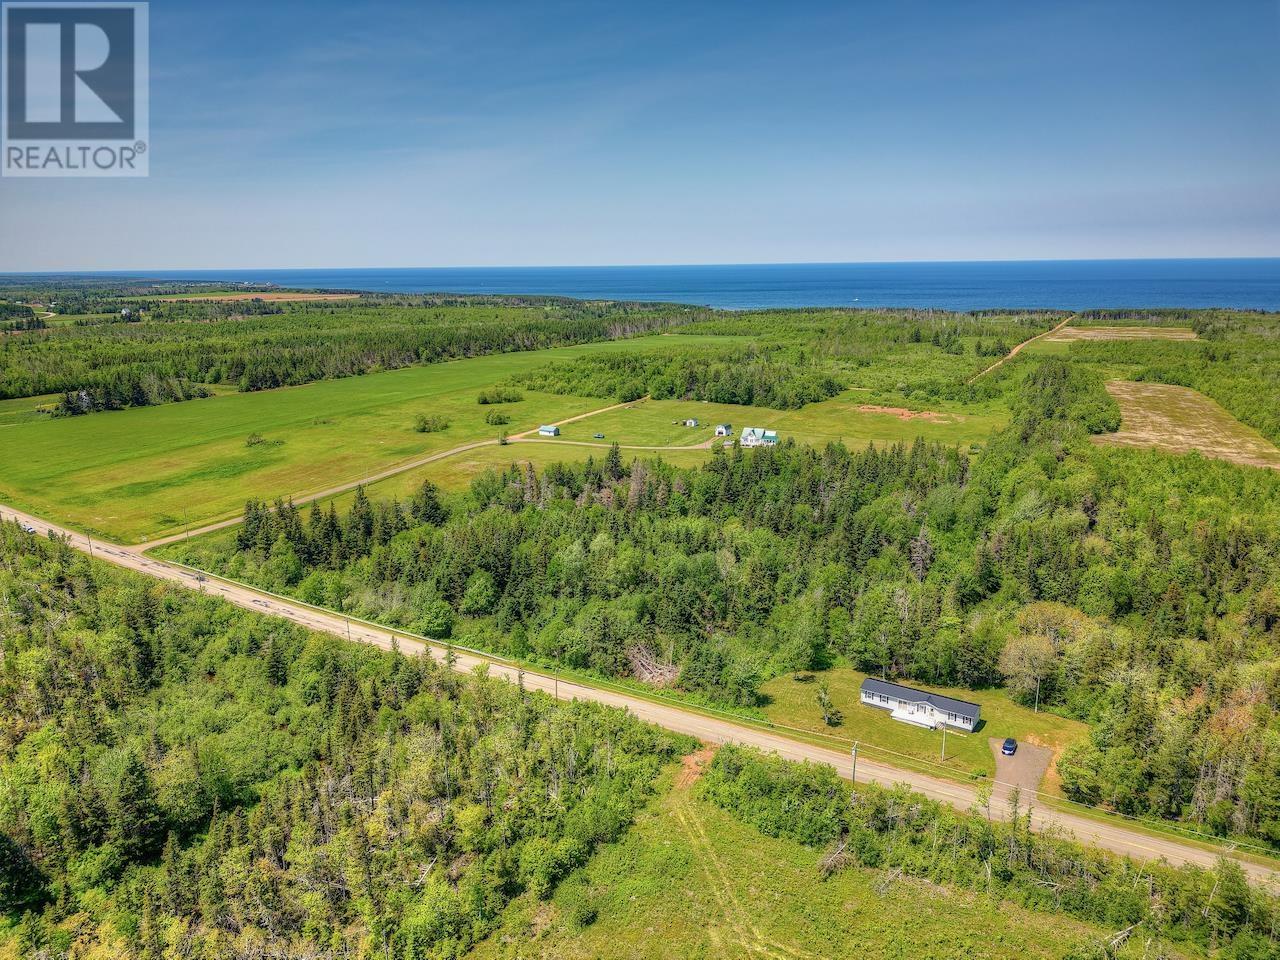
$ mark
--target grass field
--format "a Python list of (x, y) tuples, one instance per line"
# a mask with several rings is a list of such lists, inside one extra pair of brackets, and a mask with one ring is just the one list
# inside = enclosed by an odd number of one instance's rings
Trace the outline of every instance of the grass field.
[[(485, 424), (484, 416), (495, 407), (478, 405), (475, 397), (482, 388), (551, 359), (571, 359), (597, 349), (650, 349), (657, 337), (528, 352), (499, 354), (287, 388), (71, 418), (12, 424), (1, 428), (7, 454), (0, 470), (0, 499), (58, 522), (134, 543), (236, 513), (248, 497), (270, 498), (324, 489), (439, 450), (497, 435), (499, 428)], [(526, 393), (523, 402), (503, 405), (513, 433), (604, 406), (601, 399)], [(447, 430), (419, 435), (412, 427), (418, 413), (442, 416), (451, 423)], [(264, 442), (249, 446), (249, 435), (260, 434)], [(710, 343), (733, 338), (706, 337)]]
[(0, 427), (21, 423), (25, 423), (47, 418), (47, 410), (52, 408), (59, 400), (60, 395), (50, 394), (41, 396), (27, 397), (0, 401)]
[[(62, 419), (36, 418), (36, 401), (10, 401), (0, 406), (0, 423), (6, 448), (19, 452), (0, 465), (0, 499), (63, 524), (127, 542), (142, 542), (236, 514), (248, 498), (300, 497), (473, 441), (495, 438), (500, 428), (484, 423), (485, 414), (499, 408), (512, 419), (504, 429), (513, 434), (610, 405), (607, 400), (526, 392), (522, 402), (494, 407), (475, 403), (480, 389), (551, 360), (569, 360), (596, 350), (651, 349), (665, 338), (647, 337), (531, 352), (499, 354), (289, 388)], [(817, 445), (840, 439), (852, 445), (924, 438), (949, 443), (979, 443), (1008, 418), (1002, 406), (993, 402), (972, 410), (942, 405), (934, 417), (866, 409), (865, 394), (850, 390), (835, 399), (792, 411), (675, 401), (649, 401), (566, 424), (560, 440), (638, 446), (695, 445), (710, 440), (715, 422), (774, 427), (797, 441)], [(460, 461), (386, 482), (385, 490), (404, 493), (429, 475), (445, 488), (455, 488), (492, 463), (507, 463), (514, 457), (474, 450)], [(552, 456), (533, 449), (551, 442), (533, 439), (514, 456), (537, 463), (584, 459), (594, 449), (561, 442)], [(416, 434), (412, 424), (417, 413), (444, 417), (447, 430)], [(682, 337), (681, 342), (712, 343), (739, 342), (740, 337)], [(692, 430), (672, 421), (694, 415), (706, 425)], [(706, 454), (700, 451), (678, 462), (692, 463)]]
[[(781, 439), (794, 438), (797, 442), (819, 446), (837, 440), (852, 446), (913, 440), (917, 436), (950, 444), (980, 443), (1008, 420), (1005, 408), (996, 402), (973, 407), (943, 404), (929, 411), (937, 416), (920, 416), (918, 412), (873, 410), (862, 392), (848, 391), (832, 399), (787, 411), (693, 401), (645, 400), (562, 426), (561, 440), (612, 443), (642, 446), (693, 445), (713, 441), (715, 424), (730, 423), (737, 437), (745, 426), (777, 428)], [(685, 427), (680, 421), (697, 418), (698, 428)], [(596, 433), (604, 433), (604, 441), (595, 440)]]
[[(844, 667), (838, 667), (804, 676), (815, 676), (814, 681), (798, 682), (795, 674), (787, 674), (765, 682), (761, 691), (773, 701), (764, 709), (767, 717), (776, 723), (839, 737), (873, 748), (867, 755), (873, 759), (894, 760), (874, 748), (933, 763), (940, 762), (941, 733), (896, 721), (883, 711), (859, 703), (859, 687), (866, 674)], [(1087, 731), (1085, 724), (1044, 712), (1037, 713), (1014, 702), (1002, 690), (976, 691), (956, 688), (928, 687), (930, 691), (980, 704), (982, 727), (971, 735), (948, 731), (946, 767), (956, 774), (994, 775), (995, 764), (987, 739), (1013, 737), (1058, 750)], [(823, 721), (815, 698), (819, 681), (827, 682), (832, 702), (844, 717), (839, 727), (828, 727)], [(1052, 767), (1041, 789), (1057, 794), (1055, 774)]]
[(622, 841), (606, 847), (560, 886), (551, 905), (538, 909), (523, 899), (507, 911), (503, 928), (469, 955), (474, 960), (509, 958), (610, 958), (644, 960), (671, 957), (782, 960), (830, 958), (1057, 958), (1102, 942), (1105, 932), (1061, 916), (1038, 913), (972, 893), (877, 871), (854, 868), (822, 881), (818, 871), (820, 853), (792, 842), (767, 838), (700, 798), (685, 773), (641, 814)]
[(1106, 387), (1121, 407), (1121, 426), (1118, 432), (1095, 437), (1096, 442), (1116, 445), (1154, 448), (1173, 453), (1198, 452), (1205, 456), (1246, 465), (1280, 469), (1280, 449), (1256, 431), (1242, 423), (1208, 397), (1188, 388), (1163, 384), (1110, 381)]

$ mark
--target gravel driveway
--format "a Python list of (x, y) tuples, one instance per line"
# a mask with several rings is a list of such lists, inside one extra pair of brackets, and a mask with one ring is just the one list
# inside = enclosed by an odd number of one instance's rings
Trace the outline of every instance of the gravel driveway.
[(1030, 797), (1030, 792), (1037, 791), (1053, 757), (1052, 750), (1019, 740), (1017, 752), (1012, 756), (1004, 756), (1001, 752), (1003, 738), (988, 738), (996, 763), (996, 785), (993, 791), (993, 796), (1006, 797), (1014, 784), (1020, 787), (1024, 795)]

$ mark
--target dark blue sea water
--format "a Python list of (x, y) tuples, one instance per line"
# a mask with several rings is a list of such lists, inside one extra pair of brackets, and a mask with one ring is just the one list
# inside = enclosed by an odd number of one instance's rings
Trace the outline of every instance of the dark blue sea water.
[(965, 310), (988, 308), (1203, 307), (1214, 306), (1280, 310), (1280, 258), (1229, 259), (957, 262), (583, 267), (445, 268), (170, 271), (118, 272), (111, 276), (237, 282), (268, 282), (287, 287), (410, 293), (441, 292), (499, 294), (546, 294), (591, 299), (668, 301), (728, 308), (823, 306), (902, 306)]

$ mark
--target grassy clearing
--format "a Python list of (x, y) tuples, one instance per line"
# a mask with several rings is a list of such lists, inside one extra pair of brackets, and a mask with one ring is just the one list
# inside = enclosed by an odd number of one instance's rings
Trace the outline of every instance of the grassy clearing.
[(965, 892), (872, 870), (850, 869), (824, 881), (818, 873), (819, 853), (792, 842), (767, 838), (717, 808), (696, 798), (696, 789), (683, 780), (646, 808), (622, 842), (604, 848), (582, 869), (562, 883), (551, 905), (537, 910), (527, 901), (518, 901), (506, 914), (504, 927), (470, 955), (475, 960), (542, 957), (577, 958), (759, 957), (786, 960), (829, 958), (971, 957), (976, 958), (1055, 958), (1102, 941), (1105, 932), (1063, 917), (1038, 913)]
[[(917, 411), (872, 409), (864, 393), (852, 389), (832, 399), (790, 411), (693, 401), (646, 400), (562, 426), (560, 439), (642, 446), (690, 446), (714, 440), (714, 428), (717, 423), (731, 423), (736, 437), (746, 425), (778, 429), (781, 438), (817, 446), (839, 440), (850, 446), (911, 440), (918, 437), (949, 444), (980, 443), (1007, 422), (1007, 410), (996, 402), (972, 407), (943, 403), (931, 408), (934, 417), (921, 417)], [(696, 417), (699, 427), (685, 427), (681, 421)], [(594, 440), (597, 432), (604, 434), (604, 441)]]
[(0, 402), (0, 427), (48, 418), (48, 413), (59, 400), (59, 394), (46, 395), (5, 400)]
[(1280, 449), (1256, 431), (1242, 423), (1212, 400), (1189, 388), (1164, 384), (1111, 381), (1106, 387), (1121, 407), (1121, 428), (1117, 433), (1096, 437), (1097, 442), (1125, 446), (1154, 448), (1171, 453), (1198, 452), (1205, 456), (1245, 465), (1280, 469)]
[[(3, 429), (6, 448), (19, 452), (0, 465), (0, 499), (58, 522), (135, 543), (236, 513), (248, 497), (272, 498), (327, 488), (437, 451), (497, 435), (498, 428), (483, 422), (491, 408), (475, 402), (479, 390), (550, 358), (569, 359), (597, 349), (652, 349), (656, 336), (522, 353), (507, 353), (286, 388), (72, 418), (13, 424)], [(600, 399), (527, 393), (523, 401), (503, 406), (514, 432), (602, 407)], [(422, 435), (413, 431), (413, 417), (419, 413), (444, 417), (450, 428)], [(261, 436), (264, 442), (249, 446), (250, 434)]]
[[(866, 674), (842, 666), (829, 670), (800, 676), (814, 676), (813, 682), (796, 681), (796, 674), (786, 674), (766, 682), (761, 689), (772, 701), (764, 708), (767, 718), (776, 723), (842, 738), (936, 764), (941, 758), (941, 733), (919, 728), (891, 719), (886, 712), (859, 703), (859, 687)], [(1086, 724), (1022, 707), (1000, 690), (974, 691), (959, 688), (929, 687), (931, 691), (980, 704), (983, 726), (972, 735), (948, 731), (946, 767), (955, 775), (994, 775), (995, 763), (987, 739), (1013, 737), (1058, 750), (1087, 731)], [(843, 713), (843, 724), (834, 728), (825, 725), (816, 701), (818, 682), (826, 682), (833, 704)], [(1056, 779), (1051, 768), (1042, 789), (1056, 793)], [(867, 755), (893, 761), (873, 751)]]

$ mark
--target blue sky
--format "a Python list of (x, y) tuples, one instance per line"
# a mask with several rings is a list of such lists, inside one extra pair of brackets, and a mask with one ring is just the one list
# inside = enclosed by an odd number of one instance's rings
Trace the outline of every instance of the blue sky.
[(189, 2), (154, 0), (151, 5), (151, 176), (144, 180), (0, 180), (0, 270), (931, 260), (1280, 255), (1280, 2), (1106, 2), (599, 4)]

